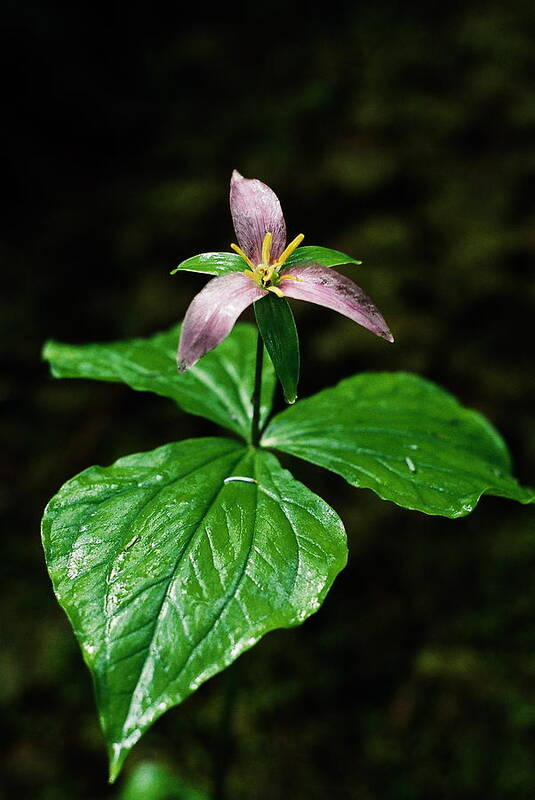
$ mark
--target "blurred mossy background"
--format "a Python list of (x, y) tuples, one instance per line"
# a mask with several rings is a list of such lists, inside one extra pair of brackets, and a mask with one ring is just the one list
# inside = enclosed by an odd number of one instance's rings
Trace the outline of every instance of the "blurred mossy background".
[[(44, 504), (66, 479), (86, 467), (177, 439), (218, 433), (208, 421), (182, 415), (166, 400), (115, 385), (51, 380), (39, 356), (47, 337), (78, 343), (147, 334), (175, 323), (206, 279), (194, 274), (168, 275), (175, 263), (197, 252), (226, 249), (233, 236), (226, 200), (232, 167), (270, 183), (282, 200), (291, 237), (303, 230), (307, 243), (337, 247), (365, 261), (350, 272), (381, 308), (397, 340), (393, 347), (331, 312), (295, 302), (303, 359), (302, 396), (362, 369), (413, 370), (437, 381), (494, 421), (512, 449), (518, 476), (527, 484), (535, 478), (533, 343), (535, 227), (535, 11), (531, 0), (455, 4), (349, 3), (310, 4), (303, 12), (286, 2), (220, 7), (218, 14), (111, 3), (100, 13), (92, 3), (59, 4), (44, 1), (7, 5), (3, 24), (16, 54), (4, 76), (12, 103), (5, 154), (17, 181), (4, 212), (2, 310), (4, 360), (0, 388), (7, 410), (3, 417), (2, 649), (0, 653), (2, 796), (35, 800), (114, 800), (122, 789), (106, 785), (105, 755), (86, 669), (48, 581), (37, 533)], [(531, 509), (487, 497), (472, 516), (455, 522), (407, 512), (347, 486), (342, 479), (288, 458), (284, 464), (335, 507), (347, 525), (352, 557), (320, 612), (299, 629), (272, 633), (241, 659), (231, 774), (231, 798), (261, 800), (446, 800), (535, 798), (535, 520)], [(140, 762), (156, 761), (202, 791), (210, 791), (211, 760), (225, 677), (220, 675), (156, 724), (127, 761), (126, 778)], [(168, 797), (146, 790), (137, 795), (148, 800)]]

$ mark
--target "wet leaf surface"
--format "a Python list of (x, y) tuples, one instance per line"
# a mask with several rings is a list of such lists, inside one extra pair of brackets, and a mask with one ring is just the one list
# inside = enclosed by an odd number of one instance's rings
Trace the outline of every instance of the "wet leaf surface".
[(93, 677), (100, 719), (108, 745), (111, 777), (115, 779), (128, 752), (148, 727), (167, 710), (183, 700), (209, 678), (223, 669), (272, 629), (297, 625), (317, 610), (346, 559), (346, 538), (341, 520), (327, 504), (281, 468), (274, 456), (226, 439), (208, 438), (169, 444), (155, 450), (122, 458), (110, 467), (91, 467), (66, 483), (47, 506), (42, 527), (47, 564), (59, 603), (66, 611)]
[(367, 373), (355, 376), (298, 403), (282, 412), (271, 421), (262, 440), (263, 446), (280, 450), (324, 467), (343, 476), (351, 485), (371, 489), (384, 499), (392, 501), (405, 508), (448, 517), (464, 516), (473, 510), (482, 494), (493, 494), (526, 503), (535, 500), (535, 492), (520, 486), (512, 476), (510, 458), (505, 444), (497, 432), (483, 416), (460, 405), (456, 399), (435, 384), (409, 373)]

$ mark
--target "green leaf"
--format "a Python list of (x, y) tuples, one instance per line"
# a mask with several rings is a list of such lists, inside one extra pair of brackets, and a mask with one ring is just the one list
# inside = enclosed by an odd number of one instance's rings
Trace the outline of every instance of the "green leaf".
[(288, 403), (292, 404), (296, 401), (300, 366), (299, 343), (294, 317), (287, 300), (276, 296), (272, 292), (254, 303), (255, 314), (258, 327), (265, 345), (283, 389), (285, 398)]
[(180, 271), (189, 271), (209, 274), (219, 276), (233, 272), (238, 272), (243, 271), (249, 268), (248, 266), (240, 256), (234, 253), (224, 252), (210, 252), (196, 255), (185, 260), (172, 270), (170, 274), (173, 275)]
[(67, 614), (93, 676), (100, 717), (109, 750), (111, 780), (117, 776), (128, 752), (153, 722), (275, 628), (295, 626), (317, 610), (346, 559), (346, 540), (341, 520), (327, 504), (281, 468), (274, 456), (227, 439), (207, 438), (169, 444), (153, 451), (124, 457), (108, 468), (93, 466), (66, 483), (45, 509), (42, 532), (47, 564), (57, 597)]
[[(150, 337), (117, 341), (103, 344), (71, 345), (50, 341), (44, 346), (43, 357), (50, 362), (53, 376), (59, 378), (85, 378), (124, 383), (137, 390), (148, 391), (173, 399), (184, 411), (205, 417), (239, 434), (249, 442), (252, 416), (252, 403), (256, 350), (256, 330), (254, 326), (244, 323), (236, 325), (228, 338), (185, 373), (177, 374), (176, 353), (180, 329), (176, 327)], [(265, 420), (271, 409), (275, 378), (272, 366), (266, 359), (263, 374), (261, 409), (261, 420)]]
[(348, 264), (360, 265), (362, 262), (334, 249), (316, 246), (304, 246), (296, 249), (285, 263), (285, 267), (311, 261), (326, 267), (333, 267)]
[(186, 784), (167, 766), (155, 762), (145, 761), (137, 765), (129, 776), (119, 796), (119, 800), (209, 800), (208, 796), (199, 792)]
[(512, 476), (510, 460), (505, 444), (491, 424), (477, 412), (464, 408), (449, 394), (434, 384), (414, 375), (403, 373), (370, 373), (352, 377), (285, 410), (270, 422), (261, 445), (289, 453), (338, 473), (354, 486), (372, 489), (382, 498), (406, 508), (449, 517), (463, 516), (472, 511), (482, 494), (493, 494), (527, 503), (535, 501), (535, 491), (521, 487)]

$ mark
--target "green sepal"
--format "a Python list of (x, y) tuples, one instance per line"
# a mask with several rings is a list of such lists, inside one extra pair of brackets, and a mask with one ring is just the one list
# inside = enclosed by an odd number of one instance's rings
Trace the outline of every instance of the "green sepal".
[(193, 256), (183, 261), (169, 273), (173, 275), (180, 271), (189, 271), (202, 273), (219, 276), (234, 272), (241, 272), (249, 268), (245, 261), (236, 253), (222, 252), (210, 252)]
[(524, 503), (535, 502), (535, 490), (521, 487), (511, 474), (511, 462), (505, 443), (490, 423), (479, 413), (461, 406), (455, 398), (438, 386), (415, 375), (404, 373), (366, 373), (349, 378), (283, 411), (272, 419), (260, 444), (297, 456), (341, 475), (354, 486), (371, 489), (383, 499), (391, 501), (405, 508), (453, 518), (464, 516), (472, 511), (483, 494), (505, 497)]
[(325, 247), (315, 246), (304, 246), (296, 249), (285, 263), (284, 268), (297, 265), (306, 262), (314, 262), (326, 267), (330, 267), (341, 266), (347, 264), (359, 265), (363, 263), (339, 251)]
[(255, 315), (259, 330), (282, 387), (286, 401), (291, 405), (296, 401), (300, 366), (299, 341), (293, 313), (287, 300), (270, 293), (254, 303)]
[(283, 469), (273, 455), (224, 438), (202, 438), (169, 444), (152, 451), (123, 457), (110, 467), (93, 466), (67, 482), (47, 506), (41, 526), (47, 565), (58, 601), (68, 616), (93, 678), (99, 715), (109, 751), (111, 781), (116, 778), (129, 751), (149, 727), (167, 710), (179, 703), (273, 629), (298, 625), (318, 609), (337, 575), (347, 561), (345, 528), (332, 508)]

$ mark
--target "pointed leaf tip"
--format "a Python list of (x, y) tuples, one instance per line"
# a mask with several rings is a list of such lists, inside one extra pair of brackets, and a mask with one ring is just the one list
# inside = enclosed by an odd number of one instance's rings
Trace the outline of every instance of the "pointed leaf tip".
[(464, 516), (472, 511), (483, 494), (507, 497), (522, 503), (534, 503), (535, 492), (518, 484), (511, 473), (510, 460), (505, 443), (487, 420), (477, 413), (460, 405), (458, 401), (438, 386), (417, 376), (406, 373), (365, 373), (348, 379), (286, 409), (272, 419), (262, 439), (262, 446), (278, 449), (338, 473), (354, 486), (370, 489), (381, 497), (405, 508), (452, 518)]
[[(170, 330), (148, 337), (96, 344), (72, 345), (48, 341), (43, 350), (43, 358), (50, 363), (52, 375), (56, 378), (70, 378), (89, 379), (123, 383), (138, 391), (148, 391), (173, 400), (186, 412), (202, 416), (233, 431), (248, 440), (250, 436), (253, 408), (251, 399), (254, 389), (256, 328), (249, 323), (239, 323), (214, 352), (206, 354), (199, 368), (187, 369), (183, 375), (177, 372), (182, 363), (175, 355), (179, 329), (174, 325)], [(271, 399), (275, 383), (275, 374), (269, 359), (264, 360), (261, 414), (263, 424), (271, 408)]]
[(333, 267), (347, 265), (361, 265), (362, 261), (354, 258), (340, 251), (329, 248), (318, 246), (311, 246), (307, 245), (298, 247), (289, 257), (286, 263), (287, 268), (293, 265), (307, 266), (306, 261), (309, 266), (318, 265), (326, 267)]
[(254, 304), (255, 315), (259, 330), (284, 392), (285, 399), (288, 404), (293, 404), (297, 397), (297, 389), (300, 367), (300, 359), (298, 335), (292, 311), (286, 299), (269, 293), (265, 297)]
[(182, 701), (208, 679), (225, 668), (272, 629), (298, 625), (317, 610), (347, 558), (345, 532), (337, 515), (326, 503), (282, 469), (274, 456), (225, 439), (207, 438), (169, 444), (150, 452), (127, 456), (109, 467), (92, 467), (69, 481), (47, 506), (42, 528), (47, 564), (59, 602), (69, 616), (95, 681), (97, 701), (110, 757), (109, 781), (114, 783), (130, 750), (145, 732), (164, 712)]
[(208, 252), (195, 255), (184, 260), (170, 272), (171, 276), (184, 271), (191, 272), (195, 272), (217, 276), (243, 271), (244, 267), (243, 259), (235, 253), (223, 252)]

